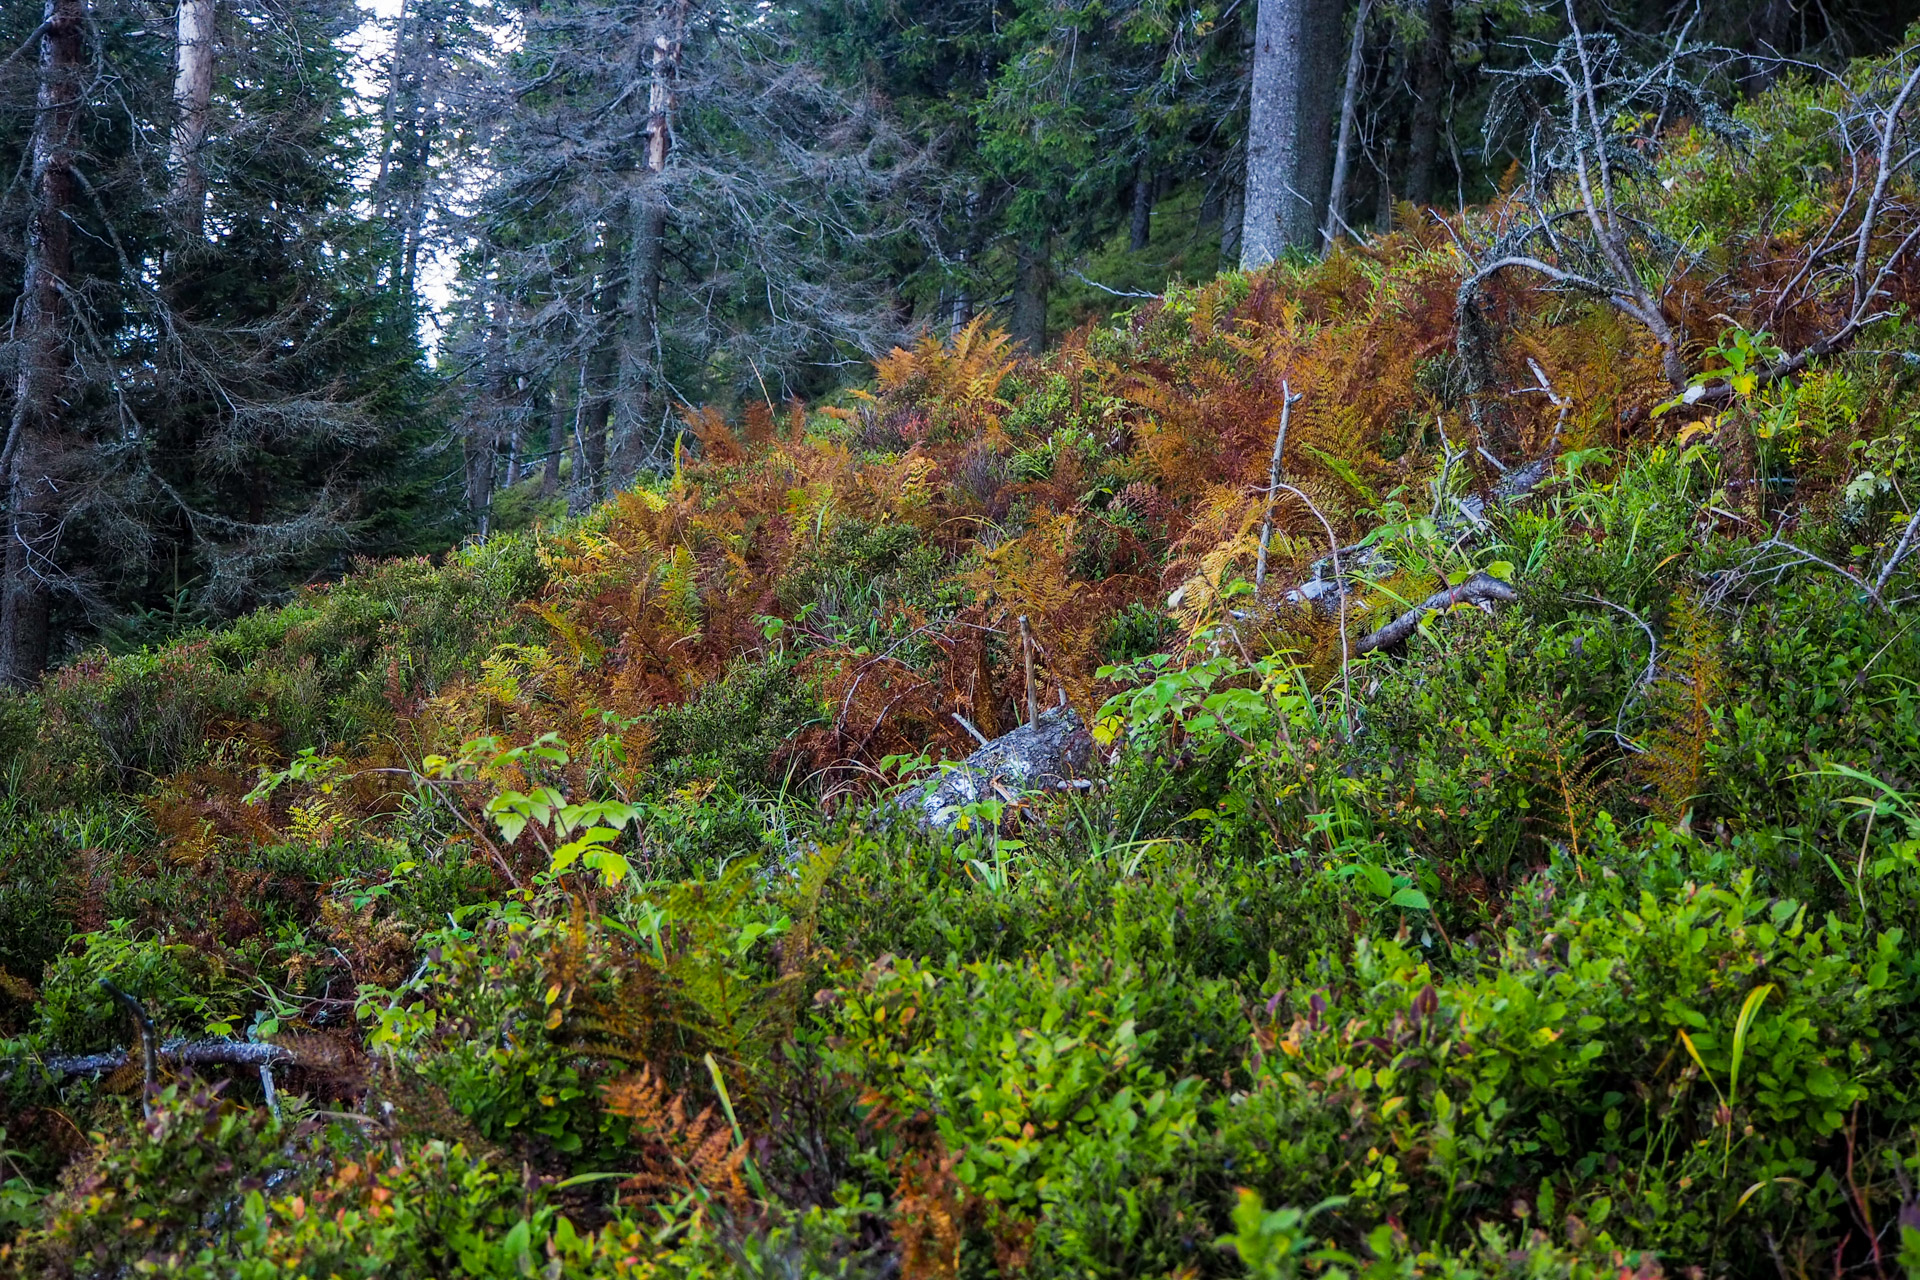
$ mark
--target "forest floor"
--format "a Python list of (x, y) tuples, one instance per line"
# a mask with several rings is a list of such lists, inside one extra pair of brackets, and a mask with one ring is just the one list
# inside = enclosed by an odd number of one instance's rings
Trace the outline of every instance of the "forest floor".
[[(1299, 264), (1178, 286), (1029, 359), (983, 322), (881, 360), (871, 387), (822, 404), (690, 412), (677, 467), (587, 514), (426, 559), (374, 563), (287, 604), (131, 654), (90, 653), (0, 708), (9, 783), (0, 805), (0, 1267), (24, 1275), (1528, 1276), (1901, 1274), (1920, 1259), (1920, 665), (1920, 401), (1899, 251), (1880, 285), (1897, 304), (1829, 354), (1768, 377), (1837, 301), (1820, 293), (1774, 335), (1734, 322), (1738, 301), (1853, 197), (1829, 169), (1762, 166), (1689, 134), (1642, 183), (1648, 218), (1715, 246), (1718, 276), (1668, 282), (1694, 392), (1673, 383), (1662, 338), (1624, 308), (1508, 275), (1463, 307), (1470, 258), (1525, 209), (1473, 210)], [(1049, 780), (1002, 761), (962, 775), (952, 765), (1035, 717), (1064, 744)], [(1755, 124), (1818, 149), (1821, 94), (1799, 88), (1754, 105)]]

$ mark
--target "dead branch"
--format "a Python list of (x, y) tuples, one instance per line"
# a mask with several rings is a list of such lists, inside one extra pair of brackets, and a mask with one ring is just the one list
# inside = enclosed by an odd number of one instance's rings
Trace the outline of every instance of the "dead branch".
[[(268, 1043), (238, 1041), (221, 1038), (186, 1039), (180, 1038), (153, 1045), (155, 1080), (159, 1063), (179, 1067), (219, 1065), (258, 1068), (280, 1065), (300, 1065), (297, 1055), (282, 1047)], [(42, 1059), (38, 1065), (53, 1077), (97, 1076), (118, 1070), (128, 1063), (131, 1055), (125, 1048), (90, 1054), (55, 1054)]]
[(1636, 754), (1643, 754), (1645, 750), (1625, 736), (1622, 726), (1626, 711), (1653, 681), (1656, 675), (1659, 650), (1656, 636), (1649, 624), (1633, 611), (1597, 595), (1583, 595), (1576, 598), (1596, 603), (1621, 613), (1634, 622), (1645, 634), (1649, 643), (1649, 653), (1646, 666), (1617, 710), (1615, 723), (1612, 733), (1617, 745)]
[(1458, 604), (1489, 605), (1493, 602), (1511, 602), (1518, 597), (1513, 586), (1481, 571), (1456, 586), (1434, 593), (1358, 642), (1354, 649), (1360, 654), (1393, 648), (1405, 642), (1418, 628), (1421, 622), (1429, 613), (1447, 610)]
[(150, 1109), (150, 1100), (157, 1083), (156, 1033), (153, 1021), (141, 1002), (105, 978), (100, 978), (99, 985), (127, 1011), (133, 1024), (137, 1040), (141, 1049), (143, 1073), (143, 1111)]
[(51, 25), (51, 21), (44, 21), (17, 47), (3, 58), (0, 58), (0, 68), (6, 67), (33, 48), (46, 33)]
[(1027, 724), (1036, 723), (1038, 717), (1036, 680), (1033, 660), (1034, 642), (1028, 616), (1023, 614), (1018, 617), (1018, 623), (1024, 668), (1027, 715)]
[[(1640, 320), (1662, 345), (1665, 372), (1676, 387), (1686, 384), (1678, 337), (1626, 255), (1610, 167), (1607, 157), (1605, 133), (1596, 94), (1594, 73), (1585, 35), (1579, 24), (1573, 0), (1566, 0), (1566, 12), (1580, 70), (1580, 85), (1568, 85), (1573, 102), (1573, 123), (1575, 168), (1586, 214), (1600, 251), (1620, 282), (1609, 294), (1609, 300), (1622, 311)], [(1590, 144), (1599, 173), (1602, 203), (1596, 209), (1586, 157)], [(1582, 130), (1583, 105), (1586, 129)]]
[(1873, 588), (1876, 595), (1883, 592), (1892, 574), (1909, 552), (1916, 532), (1916, 528), (1920, 528), (1920, 510), (1916, 510), (1910, 518), (1901, 538), (1876, 577)]
[[(1663, 370), (1677, 388), (1686, 382), (1680, 358), (1681, 342), (1662, 312), (1642, 286), (1623, 287), (1553, 265), (1530, 254), (1507, 254), (1488, 262), (1463, 280), (1456, 297), (1456, 313), (1462, 320), (1477, 301), (1479, 290), (1491, 277), (1508, 268), (1522, 268), (1542, 276), (1557, 285), (1604, 300), (1610, 306), (1647, 328), (1663, 348)], [(1465, 342), (1469, 327), (1460, 324), (1461, 340)]]
[(1087, 285), (1115, 297), (1149, 300), (1160, 300), (1164, 295), (1142, 291), (1117, 289), (1090, 278), (1077, 269), (1072, 269), (1071, 274)]
[[(1811, 564), (1834, 573), (1856, 584), (1867, 598), (1883, 611), (1889, 611), (1877, 585), (1868, 582), (1858, 574), (1838, 565), (1776, 535), (1756, 545), (1744, 563), (1734, 569), (1724, 571), (1709, 594), (1709, 603), (1715, 603), (1724, 599), (1746, 580), (1768, 573), (1774, 574), (1776, 581), (1790, 569), (1801, 564)], [(1785, 553), (1790, 557), (1768, 568), (1759, 567), (1769, 554), (1776, 551)], [(1897, 549), (1897, 555), (1904, 557), (1905, 549)], [(1889, 566), (1897, 564), (1897, 560), (1890, 560)]]
[(1266, 512), (1261, 528), (1256, 566), (1255, 584), (1256, 592), (1263, 587), (1267, 564), (1276, 490), (1279, 480), (1284, 446), (1289, 427), (1291, 407), (1302, 395), (1291, 391), (1288, 382), (1282, 379), (1283, 402), (1270, 465)]
[[(1351, 658), (1347, 621), (1348, 594), (1342, 585), (1338, 604), (1339, 626), (1342, 651), (1341, 676), (1343, 686), (1344, 716), (1347, 735), (1350, 740), (1353, 733), (1350, 666)], [(1341, 582), (1340, 546), (1331, 524), (1310, 497), (1295, 487), (1276, 481), (1275, 487), (1293, 494), (1303, 502), (1322, 524), (1328, 538), (1335, 582)]]
[[(1813, 360), (1840, 350), (1862, 331), (1893, 313), (1882, 304), (1889, 276), (1920, 237), (1920, 228), (1909, 231), (1875, 268), (1871, 263), (1871, 244), (1885, 210), (1888, 187), (1896, 173), (1910, 166), (1916, 154), (1913, 150), (1896, 159), (1893, 153), (1899, 117), (1920, 84), (1919, 64), (1906, 76), (1874, 131), (1876, 144), (1874, 181), (1853, 237), (1853, 256), (1849, 276), (1853, 303), (1841, 324), (1794, 353), (1758, 370), (1759, 384), (1764, 387), (1801, 371)], [(1827, 274), (1816, 270), (1858, 187), (1857, 177), (1849, 188), (1847, 200), (1822, 239), (1778, 296), (1773, 308), (1775, 315), (1816, 288), (1816, 278)], [(1725, 402), (1734, 395), (1730, 378), (1690, 388), (1685, 398), (1688, 404)]]
[[(1308, 577), (1282, 596), (1289, 603), (1306, 604), (1330, 610), (1335, 606), (1329, 596), (1342, 600), (1349, 589), (1346, 577), (1383, 567), (1386, 560), (1376, 547), (1358, 543), (1337, 548), (1337, 554), (1314, 561), (1308, 568)], [(1550, 452), (1507, 469), (1492, 487), (1493, 508), (1502, 510), (1525, 499), (1553, 473), (1553, 459)], [(1457, 515), (1440, 515), (1444, 506), (1437, 494), (1434, 509), (1436, 531), (1443, 540), (1450, 542), (1466, 538), (1487, 527), (1488, 504), (1478, 495), (1468, 495), (1457, 500)], [(1453, 449), (1442, 425), (1441, 434), (1448, 450)], [(1463, 456), (1464, 451), (1455, 451), (1453, 457)], [(1444, 492), (1444, 476), (1439, 480)]]
[(1440, 436), (1443, 450), (1443, 460), (1441, 472), (1434, 482), (1434, 499), (1430, 515), (1437, 525), (1440, 521), (1444, 505), (1449, 492), (1450, 473), (1457, 460), (1466, 454), (1464, 450), (1456, 450), (1445, 430), (1443, 417), (1436, 413), (1436, 428)]
[(1547, 375), (1535, 359), (1529, 357), (1527, 363), (1538, 380), (1538, 386), (1526, 389), (1542, 391), (1558, 411), (1558, 416), (1543, 457), (1551, 458), (1557, 449), (1565, 423), (1572, 407), (1571, 400), (1556, 393)]

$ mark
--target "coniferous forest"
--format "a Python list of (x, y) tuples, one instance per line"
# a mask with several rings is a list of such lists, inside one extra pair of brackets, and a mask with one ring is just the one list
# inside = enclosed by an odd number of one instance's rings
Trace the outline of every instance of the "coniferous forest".
[(1894, 1280), (1920, 1271), (1920, 0), (16, 0), (0, 14), (0, 1277), (638, 1277)]

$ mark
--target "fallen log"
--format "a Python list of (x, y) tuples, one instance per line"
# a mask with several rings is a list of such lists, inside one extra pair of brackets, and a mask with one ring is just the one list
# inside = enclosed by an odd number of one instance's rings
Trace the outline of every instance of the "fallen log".
[[(290, 1050), (271, 1043), (232, 1040), (214, 1037), (199, 1039), (179, 1038), (162, 1043), (157, 1048), (158, 1061), (175, 1067), (221, 1065), (255, 1068), (266, 1066), (299, 1064), (298, 1056)], [(90, 1054), (53, 1055), (42, 1059), (39, 1065), (50, 1074), (59, 1077), (106, 1074), (124, 1067), (134, 1057), (126, 1048)]]
[(1423, 618), (1430, 612), (1447, 610), (1458, 604), (1484, 605), (1493, 602), (1512, 602), (1517, 594), (1511, 585), (1480, 571), (1456, 586), (1434, 593), (1355, 644), (1355, 655), (1396, 647), (1414, 634)]
[(98, 982), (128, 1013), (136, 1034), (136, 1047), (81, 1054), (54, 1054), (0, 1070), (0, 1084), (8, 1083), (20, 1068), (35, 1068), (56, 1079), (101, 1075), (117, 1071), (133, 1062), (140, 1061), (144, 1083), (151, 1088), (157, 1081), (161, 1064), (177, 1067), (222, 1066), (249, 1068), (259, 1071), (271, 1106), (274, 1093), (271, 1071), (277, 1065), (337, 1074), (356, 1074), (362, 1057), (356, 1049), (325, 1033), (294, 1033), (274, 1041), (236, 1040), (228, 1037), (174, 1038), (162, 1043), (155, 1034), (154, 1023), (142, 1002), (104, 978)]

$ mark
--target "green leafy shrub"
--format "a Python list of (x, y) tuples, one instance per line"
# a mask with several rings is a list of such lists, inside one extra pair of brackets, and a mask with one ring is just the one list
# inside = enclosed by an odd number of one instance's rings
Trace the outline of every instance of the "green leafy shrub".
[(686, 704), (654, 711), (647, 720), (653, 731), (653, 765), (664, 787), (679, 787), (702, 782), (722, 784), (740, 791), (778, 788), (783, 781), (782, 750), (797, 731), (819, 719), (821, 711), (804, 677), (791, 663), (776, 659), (756, 663), (740, 660), (721, 679), (700, 689)]

